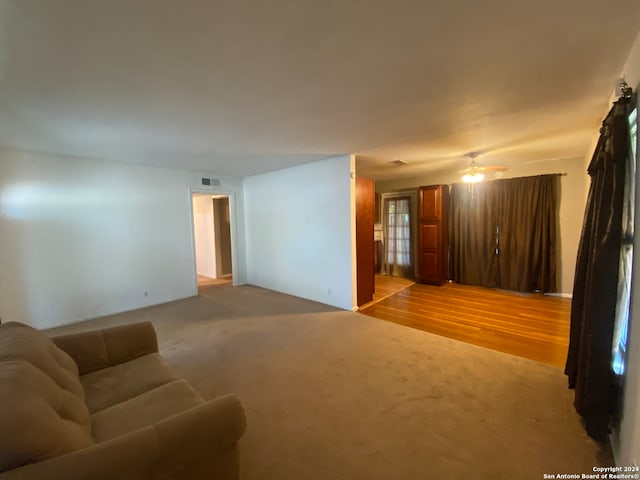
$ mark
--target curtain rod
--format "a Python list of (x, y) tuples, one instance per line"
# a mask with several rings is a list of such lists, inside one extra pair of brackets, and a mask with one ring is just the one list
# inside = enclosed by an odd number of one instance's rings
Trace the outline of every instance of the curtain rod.
[(633, 88), (629, 86), (625, 80), (621, 79), (619, 83), (620, 93), (620, 98), (630, 99), (632, 97), (633, 93)]

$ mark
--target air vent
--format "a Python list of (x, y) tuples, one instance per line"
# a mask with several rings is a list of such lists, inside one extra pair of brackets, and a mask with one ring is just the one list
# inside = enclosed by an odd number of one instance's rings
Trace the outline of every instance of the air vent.
[(220, 180), (212, 178), (205, 177), (201, 177), (201, 184), (204, 186), (212, 186), (217, 187), (221, 185), (221, 184)]
[(390, 162), (392, 164), (398, 166), (403, 166), (408, 164), (408, 162), (401, 160), (397, 159)]

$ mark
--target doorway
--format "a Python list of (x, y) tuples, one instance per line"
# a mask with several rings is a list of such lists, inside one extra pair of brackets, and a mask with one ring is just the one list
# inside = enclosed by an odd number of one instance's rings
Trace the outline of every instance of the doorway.
[(192, 200), (194, 241), (195, 245), (196, 279), (198, 289), (214, 285), (231, 284), (233, 279), (231, 237), (231, 223), (229, 201), (229, 195), (197, 193), (192, 193)]

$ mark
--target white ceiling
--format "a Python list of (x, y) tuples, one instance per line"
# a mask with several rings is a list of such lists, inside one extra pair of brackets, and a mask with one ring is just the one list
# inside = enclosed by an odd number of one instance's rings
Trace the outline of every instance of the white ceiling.
[[(640, 27), (640, 3), (636, 0), (487, 0), (449, 0), (445, 2), (417, 0), (0, 0), (0, 146), (5, 147), (214, 172), (219, 175), (249, 175), (346, 153), (358, 153), (358, 173), (383, 180), (463, 165), (466, 151), (485, 150), (484, 163), (511, 163), (585, 156), (606, 109), (610, 93)], [(388, 165), (394, 158), (410, 162), (405, 168)]]

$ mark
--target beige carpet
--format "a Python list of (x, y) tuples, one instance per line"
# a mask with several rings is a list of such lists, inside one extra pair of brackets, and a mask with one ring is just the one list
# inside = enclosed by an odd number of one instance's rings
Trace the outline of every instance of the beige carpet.
[(355, 479), (542, 479), (544, 473), (591, 473), (594, 465), (611, 463), (610, 453), (586, 437), (571, 404), (573, 398), (559, 369), (358, 314), (253, 287), (220, 286), (205, 288), (201, 296), (58, 329), (57, 332), (82, 330), (92, 326), (150, 320), (157, 326), (163, 355), (178, 373), (186, 377), (207, 398), (234, 391), (246, 405), (248, 430), (241, 442), (241, 461), (244, 479)]

